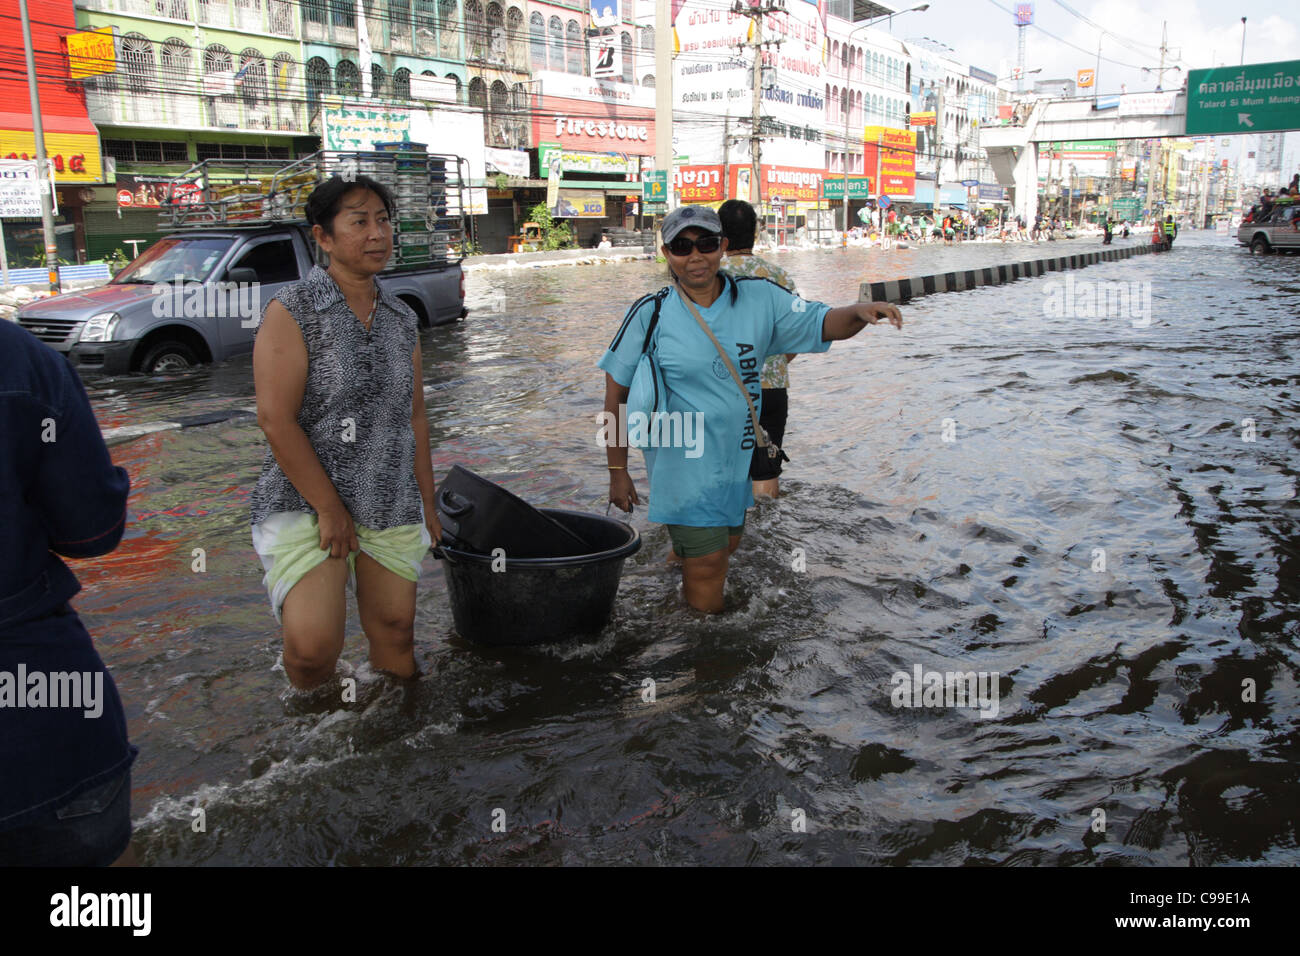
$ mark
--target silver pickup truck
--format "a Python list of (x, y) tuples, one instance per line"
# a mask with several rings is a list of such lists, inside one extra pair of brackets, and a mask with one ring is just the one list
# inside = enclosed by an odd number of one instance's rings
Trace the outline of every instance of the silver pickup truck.
[(1266, 254), (1275, 250), (1300, 250), (1300, 211), (1300, 204), (1287, 202), (1275, 205), (1265, 221), (1244, 223), (1238, 229), (1238, 242), (1257, 254)]
[[(305, 227), (294, 222), (276, 226), (209, 228), (171, 234), (158, 241), (104, 286), (39, 300), (18, 310), (18, 323), (68, 358), (82, 373), (173, 372), (251, 352), (262, 309), (282, 286), (303, 279), (312, 267), (316, 249)], [(415, 270), (389, 271), (378, 277), (381, 284), (412, 308), (423, 327), (453, 322), (465, 316), (463, 271), (458, 261), (446, 261)]]

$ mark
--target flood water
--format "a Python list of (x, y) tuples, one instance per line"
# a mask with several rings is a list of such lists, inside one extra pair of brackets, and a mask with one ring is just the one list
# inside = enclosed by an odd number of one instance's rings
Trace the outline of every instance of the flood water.
[[(1184, 233), (1177, 250), (989, 289), (922, 298), (904, 307), (905, 330), (877, 328), (793, 364), (784, 497), (754, 509), (728, 581), (728, 614), (704, 619), (683, 606), (663, 529), (633, 515), (645, 546), (626, 566), (612, 623), (594, 642), (486, 651), (456, 638), (440, 566), (428, 558), (419, 586), (416, 657), (425, 677), (406, 688), (371, 674), (353, 607), (343, 667), (360, 681), (360, 701), (343, 705), (291, 698), (248, 527), (248, 504), (266, 445), (252, 417), (151, 435), (112, 449), (132, 477), (132, 524), (115, 554), (74, 565), (86, 588), (75, 602), (117, 680), (140, 755), (133, 776), (137, 848), (147, 864), (1193, 864), (1298, 863), (1300, 550), (1296, 496), (1300, 258), (1248, 256), (1227, 239)], [(446, 384), (428, 400), (436, 475), (461, 462), (538, 505), (604, 512), (607, 474), (596, 439), (604, 376), (594, 365), (632, 299), (663, 284), (662, 266), (640, 263), (472, 273), (469, 304), (495, 309), (423, 335), (426, 382)], [(1099, 248), (1079, 240), (1031, 245), (774, 253), (807, 296), (841, 304), (856, 300), (858, 282)], [(104, 428), (251, 405), (251, 365), (243, 359), (184, 378), (92, 381), (91, 397)], [(894, 706), (894, 674), (976, 672), (997, 681), (996, 715), (961, 706)], [(1079, 283), (1140, 282), (1134, 313), (1098, 315)], [(644, 467), (634, 454), (631, 472), (645, 495)]]

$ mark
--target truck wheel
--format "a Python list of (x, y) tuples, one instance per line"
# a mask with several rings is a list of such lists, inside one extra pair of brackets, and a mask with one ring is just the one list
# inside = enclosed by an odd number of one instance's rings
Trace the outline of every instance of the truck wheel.
[(187, 345), (176, 341), (164, 341), (158, 343), (149, 349), (142, 361), (140, 367), (143, 372), (150, 374), (186, 371), (199, 364), (197, 357)]
[(1256, 236), (1251, 244), (1250, 249), (1253, 254), (1267, 254), (1271, 251), (1269, 241), (1263, 236)]

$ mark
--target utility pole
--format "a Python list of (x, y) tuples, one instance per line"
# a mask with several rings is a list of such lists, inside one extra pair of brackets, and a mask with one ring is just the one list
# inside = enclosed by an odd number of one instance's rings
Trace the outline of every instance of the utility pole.
[(946, 84), (946, 77), (940, 79), (937, 98), (935, 121), (935, 154), (936, 158), (935, 181), (932, 203), (933, 216), (937, 219), (941, 185), (943, 117), (944, 103), (944, 92)]
[(729, 104), (724, 119), (723, 151), (724, 167), (722, 180), (724, 199), (729, 199), (730, 177), (729, 178), (730, 120)]
[[(655, 41), (655, 76), (656, 80), (655, 121), (655, 171), (666, 171), (668, 185), (666, 197), (670, 210), (675, 204), (675, 193), (672, 189), (673, 135), (673, 85), (671, 0), (656, 0)], [(656, 248), (660, 245), (656, 236)]]
[(786, 9), (784, 0), (765, 0), (753, 6), (749, 6), (742, 0), (734, 0), (731, 12), (751, 19), (751, 38), (741, 46), (753, 48), (754, 54), (752, 73), (752, 100), (750, 146), (751, 158), (750, 193), (749, 201), (761, 218), (761, 122), (762, 72), (763, 20), (766, 14)]
[(1093, 79), (1094, 99), (1094, 110), (1097, 109), (1099, 90), (1099, 81), (1100, 59), (1102, 40), (1103, 34), (1099, 34), (1097, 56)]
[(1148, 185), (1146, 206), (1154, 217), (1156, 213), (1154, 203), (1156, 181), (1162, 165), (1163, 140), (1156, 139), (1152, 147), (1152, 159), (1147, 163)]
[(754, 54), (752, 85), (753, 85), (751, 126), (751, 160), (750, 203), (758, 210), (761, 205), (761, 105), (762, 83), (762, 58), (761, 54), (763, 15), (760, 8), (753, 8), (757, 13), (752, 17), (754, 38), (752, 42)]
[(40, 187), (40, 195), (45, 255), (50, 291), (54, 295), (61, 292), (57, 258), (58, 252), (53, 219), (52, 200), (53, 180), (47, 159), (34, 61), (34, 55), (27, 0), (19, 0), (21, 20), (37, 167), (37, 176)]

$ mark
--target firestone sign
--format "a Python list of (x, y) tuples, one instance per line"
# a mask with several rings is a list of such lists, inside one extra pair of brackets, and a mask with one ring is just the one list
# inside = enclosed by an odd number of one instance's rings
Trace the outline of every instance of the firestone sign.
[(584, 136), (595, 139), (606, 140), (629, 140), (643, 142), (649, 142), (649, 127), (644, 124), (627, 123), (614, 120), (601, 120), (580, 117), (558, 116), (554, 121), (554, 131), (557, 138), (567, 134), (571, 136)]

